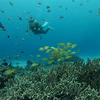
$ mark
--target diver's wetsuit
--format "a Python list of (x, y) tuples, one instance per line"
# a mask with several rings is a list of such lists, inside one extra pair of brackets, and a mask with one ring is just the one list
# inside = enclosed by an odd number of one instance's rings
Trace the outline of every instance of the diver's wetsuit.
[[(45, 31), (44, 31), (42, 26), (37, 22), (33, 21), (35, 20), (30, 20), (29, 22), (29, 26), (32, 32), (36, 35), (40, 34), (39, 35), (42, 33), (42, 34), (46, 34), (49, 30), (51, 28), (49, 28)], [(33, 23), (34, 23), (34, 24), (33, 25)]]
[(4, 27), (0, 21), (0, 27), (3, 28), (4, 28)]

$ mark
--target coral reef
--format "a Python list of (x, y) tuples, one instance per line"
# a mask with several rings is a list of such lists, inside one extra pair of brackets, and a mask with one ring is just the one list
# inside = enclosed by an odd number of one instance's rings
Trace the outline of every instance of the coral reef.
[(89, 84), (91, 87), (92, 88), (97, 89), (100, 93), (100, 58), (95, 58), (91, 61), (92, 60), (88, 58), (87, 63), (85, 64), (83, 59), (82, 61), (77, 63), (77, 67), (79, 72), (78, 78), (78, 82), (86, 82), (88, 86)]
[(88, 60), (86, 64), (85, 64), (84, 60), (80, 61), (76, 64), (72, 62), (63, 62), (62, 64), (58, 64), (54, 69), (52, 64), (51, 66), (52, 68), (47, 71), (41, 70), (43, 69), (38, 69), (38, 70), (34, 72), (30, 71), (25, 71), (25, 74), (22, 76), (18, 74), (17, 73), (13, 79), (8, 79), (7, 83), (6, 81), (5, 83), (5, 87), (2, 89), (0, 89), (0, 99), (5, 100), (100, 100), (99, 81), (100, 74), (99, 73), (100, 68), (99, 70), (100, 65), (99, 64), (100, 58), (95, 58), (92, 62), (88, 57)]

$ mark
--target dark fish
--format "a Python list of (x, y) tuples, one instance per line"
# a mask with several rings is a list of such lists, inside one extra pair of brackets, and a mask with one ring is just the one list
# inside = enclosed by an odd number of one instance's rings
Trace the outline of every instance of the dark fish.
[(24, 53), (22, 50), (21, 53)]
[(9, 2), (11, 6), (12, 5), (13, 7), (13, 4), (10, 0)]
[(61, 7), (63, 6), (59, 5), (60, 8), (63, 8)]
[(9, 34), (7, 37), (9, 38)]
[(20, 20), (22, 21), (22, 18), (20, 16), (19, 19)]
[(49, 10), (48, 8), (47, 12), (51, 12), (50, 8)]
[(39, 5), (42, 5), (40, 4), (42, 3), (38, 2)]
[(46, 6), (47, 9), (51, 8), (49, 7), (51, 6)]
[(4, 28), (4, 27), (0, 21), (0, 27), (3, 28)]
[(18, 57), (15, 57), (15, 59), (18, 59)]
[(60, 16), (60, 18), (63, 18), (65, 16)]

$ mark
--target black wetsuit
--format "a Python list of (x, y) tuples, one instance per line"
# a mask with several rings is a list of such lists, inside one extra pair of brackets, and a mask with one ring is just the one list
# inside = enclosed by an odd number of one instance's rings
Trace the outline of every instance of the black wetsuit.
[(47, 28), (47, 29), (48, 30), (44, 31), (42, 26), (37, 22), (36, 21), (34, 25), (32, 25), (34, 21), (35, 20), (30, 20), (29, 22), (29, 26), (32, 32), (36, 35), (40, 34), (38, 35), (42, 34), (46, 34), (49, 30), (51, 28)]
[(3, 28), (4, 28), (4, 27), (0, 21), (0, 27)]

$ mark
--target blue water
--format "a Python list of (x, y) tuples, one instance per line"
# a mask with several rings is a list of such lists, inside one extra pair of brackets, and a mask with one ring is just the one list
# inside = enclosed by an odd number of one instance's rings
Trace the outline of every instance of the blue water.
[[(41, 47), (48, 46), (52, 46), (57, 47), (58, 42), (59, 43), (65, 43), (69, 42), (77, 45), (77, 47), (73, 50), (77, 52), (80, 48), (80, 52), (76, 54), (76, 55), (85, 59), (88, 57), (92, 58), (100, 56), (100, 15), (98, 16), (97, 17), (97, 12), (100, 7), (100, 1), (98, 0), (90, 0), (88, 3), (87, 0), (75, 0), (75, 2), (72, 2), (72, 0), (11, 0), (14, 6), (9, 5), (9, 0), (0, 0), (0, 9), (3, 9), (5, 13), (0, 12), (0, 21), (5, 27), (7, 31), (4, 31), (0, 30), (0, 59), (5, 59), (13, 61), (17, 54), (21, 56), (16, 60), (37, 60), (42, 58), (36, 58), (36, 55), (39, 54), (43, 57), (48, 57), (48, 55), (43, 52), (37, 50)], [(45, 23), (40, 19), (50, 20), (48, 25), (44, 27), (44, 31), (45, 30), (50, 26), (54, 28), (55, 29), (54, 31), (50, 30), (47, 34), (43, 35), (42, 36), (42, 41), (39, 36), (35, 36), (31, 31), (27, 32), (32, 36), (30, 37), (27, 36), (25, 31), (27, 27), (28, 23), (28, 21), (24, 18), (26, 17), (30, 18), (29, 17), (32, 16), (36, 16), (36, 20), (41, 24)], [(49, 14), (47, 11), (46, 6), (49, 5), (50, 7), (51, 12)], [(38, 8), (38, 2), (41, 2), (41, 7)], [(25, 12), (29, 11), (31, 13), (29, 14), (24, 14), (24, 10)], [(18, 19), (17, 15), (19, 15), (22, 19), (22, 21)], [(88, 13), (91, 8), (93, 11), (92, 13)], [(62, 14), (64, 17), (63, 19), (59, 19)], [(12, 18), (12, 20), (8, 20), (8, 16)], [(10, 32), (10, 38), (7, 38), (7, 36)], [(12, 57), (9, 59), (7, 59), (7, 55), (8, 56)], [(59, 8), (58, 4), (62, 6), (62, 8)], [(24, 51), (24, 53), (20, 53), (20, 51)], [(25, 41), (22, 40), (22, 38), (25, 38)], [(81, 3), (84, 5), (80, 6), (80, 4)], [(16, 30), (18, 26), (19, 30)], [(67, 10), (65, 9), (67, 6)], [(33, 57), (29, 56), (32, 55)], [(18, 36), (18, 38), (15, 37)], [(20, 24), (22, 23), (23, 25)]]

